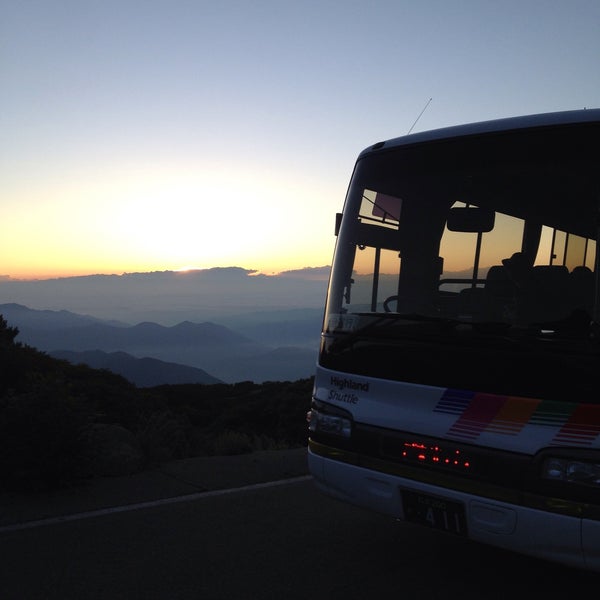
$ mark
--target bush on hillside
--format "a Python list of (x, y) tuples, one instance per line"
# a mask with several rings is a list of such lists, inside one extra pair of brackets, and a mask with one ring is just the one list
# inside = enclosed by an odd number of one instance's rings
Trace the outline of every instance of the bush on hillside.
[(91, 418), (85, 408), (69, 397), (63, 386), (42, 381), (26, 392), (18, 394), (7, 393), (0, 398), (0, 468), (3, 486), (35, 489), (62, 486), (85, 475), (86, 471), (81, 433)]
[[(164, 461), (192, 456), (233, 454), (301, 446), (306, 443), (306, 412), (310, 404), (312, 378), (290, 382), (170, 385), (139, 389), (122, 377), (106, 370), (71, 364), (14, 341), (19, 329), (9, 326), (0, 314), (0, 489), (45, 489), (74, 484), (82, 478), (104, 475), (111, 470), (98, 458), (118, 455), (117, 448), (110, 449), (111, 439), (119, 445), (119, 436), (99, 436), (99, 432), (129, 432), (144, 455), (139, 462), (141, 469)], [(101, 438), (105, 448), (91, 448)]]

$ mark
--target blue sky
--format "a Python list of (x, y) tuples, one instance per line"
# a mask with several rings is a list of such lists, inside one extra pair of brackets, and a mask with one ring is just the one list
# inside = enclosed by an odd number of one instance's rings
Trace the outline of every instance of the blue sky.
[(600, 3), (596, 1), (372, 1), (188, 1), (1, 0), (0, 5), (0, 167), (3, 215), (0, 242), (0, 275), (15, 278), (236, 266), (268, 273), (331, 263), (334, 213), (340, 211), (355, 157), (364, 147), (379, 140), (406, 134), (426, 105), (413, 131), (514, 115), (600, 106)]

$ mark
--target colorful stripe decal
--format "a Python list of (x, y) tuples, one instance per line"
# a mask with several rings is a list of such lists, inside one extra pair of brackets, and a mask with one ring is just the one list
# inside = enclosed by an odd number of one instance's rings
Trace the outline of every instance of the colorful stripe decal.
[(462, 413), (449, 430), (449, 434), (457, 437), (473, 439), (477, 437), (491, 424), (502, 407), (505, 401), (504, 397), (487, 394), (476, 394)]
[(580, 404), (471, 392), (463, 390), (447, 389), (435, 407), (434, 412), (457, 416), (448, 430), (448, 436), (473, 441), (484, 432), (515, 436), (519, 434), (527, 424), (554, 428), (556, 432), (550, 443), (558, 445), (591, 445), (600, 433), (600, 405)]
[(576, 405), (571, 403), (567, 403), (556, 401), (542, 401), (539, 406), (537, 411), (532, 415), (531, 422), (533, 424), (554, 427), (560, 427), (568, 420)]
[(600, 406), (596, 405), (582, 404), (576, 406), (568, 421), (564, 425), (555, 437), (555, 442), (563, 444), (583, 444), (590, 445), (600, 432)]
[(474, 394), (470, 392), (462, 390), (447, 389), (438, 403), (433, 412), (444, 412), (444, 413), (460, 415), (469, 404), (470, 404)]
[(527, 398), (511, 397), (507, 397), (505, 402), (500, 408), (494, 419), (489, 425), (488, 430), (509, 435), (517, 435), (527, 423), (531, 421), (532, 416), (541, 403), (541, 400)]

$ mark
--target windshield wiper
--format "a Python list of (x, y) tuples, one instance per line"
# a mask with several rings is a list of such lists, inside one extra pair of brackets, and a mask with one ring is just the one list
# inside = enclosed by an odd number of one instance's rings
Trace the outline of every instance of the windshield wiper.
[[(403, 322), (412, 321), (416, 323), (434, 323), (439, 325), (440, 329), (445, 332), (453, 329), (460, 324), (472, 325), (468, 323), (456, 319), (415, 313), (387, 313), (372, 314), (374, 313), (354, 313), (358, 316), (365, 317), (370, 317), (373, 319), (361, 327), (351, 332), (343, 333), (344, 337), (338, 337), (331, 345), (330, 350), (334, 352), (338, 352), (350, 346), (359, 338), (370, 335), (384, 324), (389, 325), (395, 322)], [(389, 338), (391, 335), (377, 336), (382, 337)], [(337, 335), (341, 335), (340, 331)]]

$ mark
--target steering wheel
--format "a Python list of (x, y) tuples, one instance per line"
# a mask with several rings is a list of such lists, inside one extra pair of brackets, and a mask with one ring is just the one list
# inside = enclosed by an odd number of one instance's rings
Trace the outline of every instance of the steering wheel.
[(385, 312), (392, 312), (391, 307), (390, 309), (389, 303), (396, 301), (400, 298), (398, 295), (392, 295), (385, 299), (383, 303), (383, 307)]

